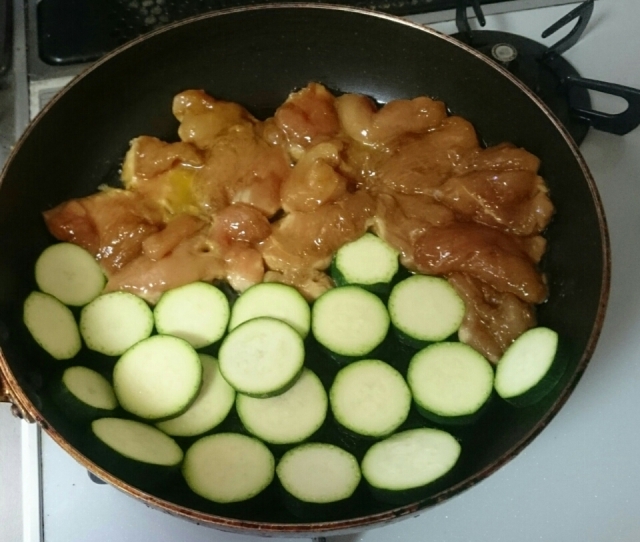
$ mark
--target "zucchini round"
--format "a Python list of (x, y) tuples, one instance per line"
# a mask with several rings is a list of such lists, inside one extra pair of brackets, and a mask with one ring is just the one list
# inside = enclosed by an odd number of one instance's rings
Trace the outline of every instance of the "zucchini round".
[(163, 335), (155, 335), (138, 343), (125, 352), (114, 365), (113, 380), (116, 396), (122, 408), (143, 419), (158, 421), (174, 417), (184, 412), (196, 398), (202, 383), (202, 366), (197, 353), (187, 342), (180, 338)]
[(120, 291), (101, 295), (96, 298), (83, 308), (80, 317), (80, 331), (88, 349), (110, 356), (117, 356), (121, 355), (136, 343), (148, 337), (153, 330), (154, 323), (152, 311), (145, 301), (131, 293)]
[(455, 342), (444, 342), (430, 345), (414, 355), (410, 361), (407, 373), (407, 380), (419, 412), (428, 419), (441, 423), (467, 423), (473, 420), (490, 398), (493, 390), (494, 373), (492, 365), (482, 355), (466, 344)]
[(465, 312), (465, 306), (463, 301), (446, 279), (438, 277), (421, 275), (414, 275), (396, 284), (392, 290), (388, 302), (388, 306), (392, 325), (400, 341), (412, 347), (420, 348), (430, 343), (444, 340), (456, 333), (462, 322)]
[(34, 340), (52, 357), (59, 360), (71, 359), (80, 351), (82, 344), (78, 326), (71, 310), (56, 298), (48, 294), (40, 292), (32, 292), (26, 299), (23, 306), (23, 321)]
[(373, 445), (366, 453), (361, 463), (362, 475), (373, 491), (373, 495), (379, 499), (389, 502), (404, 502), (415, 498), (454, 468), (461, 454), (461, 447), (457, 440), (447, 432), (434, 428), (418, 428), (397, 433)]
[(359, 435), (377, 438), (386, 436), (396, 430), (408, 417), (411, 404), (411, 393), (402, 375), (390, 365), (380, 360), (370, 359), (351, 363), (339, 371), (330, 390), (330, 404), (335, 419), (342, 426)]
[(53, 296), (66, 305), (79, 306), (87, 304), (99, 295), (102, 291), (106, 282), (105, 274), (97, 261), (90, 253), (80, 246), (66, 242), (52, 245), (46, 248), (40, 255), (35, 264), (35, 279), (40, 290)]
[(337, 285), (341, 286), (350, 284), (360, 286), (372, 292), (381, 294), (388, 293), (391, 282), (399, 269), (398, 252), (382, 239), (371, 233), (365, 233), (362, 237), (341, 247), (336, 253), (331, 266), (331, 275)]
[(367, 356), (385, 340), (389, 327), (389, 315), (385, 306), (376, 295), (358, 286), (344, 286), (329, 290), (320, 296), (315, 302), (312, 308), (312, 332), (317, 341), (329, 351), (339, 356), (353, 359)]
[(310, 369), (304, 369), (301, 375), (292, 387), (283, 393), (269, 398), (256, 398), (240, 394), (236, 397), (236, 408), (240, 419), (247, 430), (254, 435), (264, 441), (273, 444), (289, 444), (301, 442), (315, 433), (322, 425), (325, 420), (328, 406), (328, 400), (326, 392), (319, 378)]
[(117, 399), (110, 383), (102, 375), (91, 369), (81, 366), (75, 366), (65, 369), (59, 381), (54, 384), (52, 398), (59, 408), (71, 418), (80, 421), (91, 421), (98, 418), (112, 416), (118, 405)]
[(193, 444), (186, 452), (182, 470), (185, 481), (192, 491), (204, 498), (217, 503), (230, 503), (248, 500), (262, 492), (274, 480), (275, 462), (272, 452), (261, 442), (252, 437), (234, 433), (219, 433), (203, 437)]
[(170, 335), (184, 339), (197, 349), (210, 345), (221, 339), (226, 331), (230, 312), (229, 303), (224, 293), (213, 285), (202, 282), (194, 282), (168, 291), (163, 294), (153, 310), (155, 323), (158, 333)]
[(257, 397), (266, 397), (281, 393), (290, 387), (302, 372), (304, 360), (304, 343), (298, 332), (285, 322), (269, 317), (259, 317), (245, 322), (229, 333), (223, 341), (218, 354), (221, 373), (230, 385), (240, 393)]
[(497, 364), (495, 380), (495, 389), (498, 395), (515, 406), (528, 406), (543, 398), (556, 384), (562, 375), (566, 367), (564, 359), (558, 355), (558, 333), (546, 327), (537, 327), (526, 331), (509, 346)]
[(310, 327), (310, 308), (308, 303), (305, 299), (294, 287), (279, 283), (260, 283), (250, 287), (239, 296), (233, 305), (229, 325), (229, 330), (233, 330), (241, 324), (254, 318), (261, 317), (271, 317), (285, 322), (295, 329), (303, 339), (307, 337)]
[(280, 460), (276, 468), (276, 474), (283, 488), (294, 498), (305, 503), (323, 504), (334, 503), (351, 497), (361, 481), (361, 474), (358, 462), (354, 456), (346, 451), (332, 444), (318, 443), (310, 443), (298, 446), (286, 452)]

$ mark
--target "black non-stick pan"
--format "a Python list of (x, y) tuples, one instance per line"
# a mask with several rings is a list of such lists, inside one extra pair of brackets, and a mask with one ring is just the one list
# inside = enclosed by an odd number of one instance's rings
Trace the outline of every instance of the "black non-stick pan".
[[(609, 289), (610, 261), (606, 224), (596, 187), (578, 150), (559, 123), (523, 85), (481, 55), (450, 38), (414, 24), (384, 15), (346, 8), (289, 4), (235, 10), (206, 15), (157, 31), (110, 54), (77, 79), (43, 111), (22, 137), (4, 170), (0, 196), (0, 378), (3, 396), (25, 417), (40, 424), (58, 444), (99, 477), (154, 506), (201, 523), (237, 532), (286, 535), (332, 533), (360, 530), (422, 511), (476, 484), (514, 457), (546, 426), (568, 398), (586, 368), (602, 326)], [(267, 117), (293, 91), (314, 80), (336, 92), (366, 93), (379, 102), (425, 95), (444, 101), (451, 112), (471, 120), (486, 145), (509, 141), (541, 157), (542, 171), (557, 211), (546, 234), (549, 248), (542, 265), (549, 278), (550, 296), (538, 311), (539, 323), (558, 330), (568, 370), (546, 399), (520, 410), (495, 400), (479, 422), (457, 434), (464, 451), (459, 465), (445, 485), (418, 501), (399, 506), (378, 502), (365, 490), (327, 518), (303, 520), (287, 511), (275, 492), (251, 505), (222, 506), (199, 500), (180, 482), (149, 494), (115, 477), (93, 459), (85, 444), (84, 430), (66, 420), (51, 402), (47, 388), (56, 363), (44, 357), (26, 335), (22, 322), (22, 302), (34, 285), (33, 264), (40, 251), (53, 241), (43, 223), (42, 212), (69, 198), (92, 194), (101, 183), (117, 183), (119, 165), (131, 139), (142, 133), (176, 141), (178, 124), (169, 111), (173, 95), (188, 88), (203, 89), (217, 98), (240, 102), (258, 117)]]

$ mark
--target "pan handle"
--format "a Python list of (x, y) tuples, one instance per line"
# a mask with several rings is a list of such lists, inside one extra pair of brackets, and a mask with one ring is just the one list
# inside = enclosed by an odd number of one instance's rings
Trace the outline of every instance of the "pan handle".
[(619, 114), (610, 114), (588, 109), (572, 107), (572, 112), (596, 129), (618, 135), (624, 135), (630, 132), (640, 125), (640, 90), (620, 85), (572, 76), (567, 76), (563, 82), (568, 92), (573, 87), (580, 87), (623, 98), (628, 104), (627, 109)]
[(26, 421), (30, 423), (35, 423), (35, 418), (30, 413), (19, 401), (13, 392), (9, 383), (9, 379), (6, 373), (6, 364), (0, 352), (0, 403), (11, 403), (11, 412), (15, 417)]

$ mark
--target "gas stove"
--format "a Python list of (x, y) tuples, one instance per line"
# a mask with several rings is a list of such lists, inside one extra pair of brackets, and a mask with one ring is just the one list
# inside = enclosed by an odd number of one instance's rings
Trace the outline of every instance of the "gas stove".
[[(591, 128), (585, 118), (571, 114), (580, 131), (573, 136), (582, 140), (581, 150), (595, 178), (607, 213), (613, 250), (613, 280), (607, 320), (595, 354), (579, 386), (551, 424), (518, 457), (472, 489), (414, 518), (357, 534), (331, 537), (328, 542), (468, 542), (528, 542), (539, 541), (586, 542), (637, 541), (640, 536), (640, 470), (635, 453), (640, 447), (640, 431), (635, 430), (635, 413), (640, 410), (640, 396), (636, 389), (640, 376), (640, 289), (633, 287), (640, 279), (640, 269), (635, 260), (637, 235), (640, 230), (640, 185), (635, 178), (640, 168), (640, 128), (620, 136)], [(158, 512), (108, 486), (91, 479), (85, 470), (36, 427), (12, 418), (4, 404), (0, 406), (0, 542), (90, 542), (113, 541), (257, 542), (260, 538), (217, 531)], [(533, 39), (533, 57), (539, 57), (571, 32), (579, 17), (553, 35), (543, 37), (541, 33), (583, 3), (536, 1), (498, 2), (482, 6), (487, 25), (482, 28), (469, 3), (468, 17), (457, 16), (451, 1), (439, 10), (405, 15), (412, 20), (472, 42), (508, 69), (521, 69)], [(597, 0), (578, 42), (561, 55), (582, 77), (640, 89), (640, 72), (633, 69), (640, 46), (640, 10), (633, 0)], [(15, 52), (11, 85), (17, 93), (19, 103), (12, 118), (18, 133), (45, 102), (87, 64), (47, 64), (38, 55), (36, 29), (24, 26), (22, 0), (15, 0), (16, 36), (24, 40)], [(578, 111), (597, 111), (604, 119), (619, 114), (627, 107), (619, 92), (606, 93), (585, 91), (572, 103)], [(37, 15), (36, 2), (27, 4), (26, 17)], [(498, 45), (509, 46), (496, 52)], [(636, 100), (633, 91), (627, 99)]]

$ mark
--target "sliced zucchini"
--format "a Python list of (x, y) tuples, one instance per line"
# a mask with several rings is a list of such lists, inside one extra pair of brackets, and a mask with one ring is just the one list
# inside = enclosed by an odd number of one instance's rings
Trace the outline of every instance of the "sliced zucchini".
[(332, 412), (337, 422), (344, 427), (357, 434), (370, 437), (383, 437), (395, 431), (406, 419), (409, 413), (411, 404), (411, 393), (402, 375), (390, 365), (380, 360), (370, 359), (352, 363), (343, 368), (337, 374), (329, 393)]
[(71, 359), (78, 353), (82, 345), (81, 339), (77, 324), (71, 310), (56, 298), (48, 294), (33, 291), (26, 299), (23, 306), (23, 321), (35, 341), (52, 357), (59, 360)]
[(177, 436), (196, 436), (211, 430), (220, 424), (227, 416), (233, 406), (236, 394), (234, 390), (221, 375), (217, 361), (214, 357), (204, 354), (199, 354), (203, 370), (201, 387), (198, 396), (186, 411), (179, 416), (156, 424), (158, 428), (170, 435)]
[(35, 279), (40, 290), (55, 297), (66, 305), (79, 306), (87, 304), (99, 295), (103, 290), (106, 280), (104, 272), (94, 257), (82, 247), (69, 243), (59, 243), (48, 247), (40, 255), (35, 264)]
[(274, 456), (267, 447), (257, 439), (236, 433), (219, 433), (201, 438), (187, 450), (182, 470), (185, 481), (192, 491), (204, 498), (219, 503), (230, 503), (248, 500), (262, 492), (273, 481), (275, 466)]
[(556, 332), (546, 327), (537, 327), (527, 331), (515, 340), (507, 349), (497, 365), (494, 387), (500, 397), (517, 406), (527, 406), (541, 399), (553, 388), (563, 374), (566, 365), (562, 357), (557, 355), (558, 347), (558, 336)]
[(181, 449), (173, 439), (154, 427), (141, 422), (126, 419), (112, 418), (102, 418), (91, 422), (92, 446), (88, 449), (97, 463), (124, 480), (144, 488), (157, 486), (169, 480), (178, 471), (184, 455)]
[(327, 504), (347, 499), (353, 495), (361, 480), (361, 471), (357, 460), (352, 454), (332, 444), (318, 443), (301, 444), (290, 450), (283, 455), (276, 468), (277, 477), (283, 487), (291, 496), (305, 503)]
[(293, 384), (302, 371), (305, 353), (303, 341), (297, 331), (285, 322), (269, 317), (259, 317), (245, 322), (229, 333), (222, 342), (219, 352), (220, 371), (229, 384), (240, 393), (257, 397), (266, 397), (283, 392)]
[(389, 328), (389, 315), (382, 301), (374, 294), (358, 286), (341, 286), (327, 291), (317, 299), (312, 308), (312, 332), (317, 341), (332, 353), (349, 358), (365, 357), (384, 341)]
[(335, 283), (339, 286), (350, 284), (361, 286), (375, 293), (388, 293), (392, 280), (398, 271), (398, 252), (382, 239), (371, 233), (365, 233), (362, 237), (341, 247), (336, 253), (331, 266), (331, 275)]
[(427, 418), (440, 423), (467, 423), (473, 420), (475, 416), (488, 401), (493, 391), (494, 372), (493, 367), (482, 355), (466, 344), (455, 342), (444, 342), (430, 345), (416, 353), (410, 361), (407, 373), (407, 380), (419, 412)]
[(150, 335), (154, 327), (153, 313), (145, 301), (131, 293), (119, 291), (99, 296), (82, 309), (80, 317), (80, 331), (88, 348), (97, 352), (111, 356), (117, 356), (121, 355), (132, 346)]
[(392, 324), (399, 339), (404, 343), (410, 346), (420, 348), (431, 342), (435, 342), (444, 340), (456, 333), (462, 322), (465, 312), (465, 306), (463, 301), (446, 279), (438, 277), (419, 275), (414, 275), (400, 282), (394, 286), (389, 297), (388, 306)]
[(153, 312), (157, 331), (162, 334), (172, 335), (184, 339), (197, 349), (210, 345), (221, 339), (226, 330), (230, 312), (229, 303), (224, 293), (213, 285), (202, 282), (195, 282), (168, 291), (163, 294), (155, 307)]
[(233, 330), (241, 324), (253, 318), (267, 316), (284, 321), (296, 330), (303, 339), (307, 336), (310, 328), (310, 308), (308, 303), (305, 299), (294, 287), (279, 283), (260, 283), (250, 287), (238, 297), (232, 308), (229, 325), (229, 329)]
[(197, 353), (187, 342), (180, 338), (164, 335), (155, 335), (136, 344), (121, 356), (114, 366), (113, 380), (116, 396), (122, 408), (141, 418), (149, 420), (160, 420), (174, 417), (184, 412), (197, 397), (202, 381), (202, 366)]
[(458, 461), (461, 451), (461, 447), (457, 440), (447, 432), (434, 428), (418, 428), (397, 433), (371, 446), (361, 462), (362, 475), (373, 491), (373, 495), (378, 499), (390, 502), (402, 502), (414, 499), (435, 482), (451, 471)]
[(112, 416), (118, 405), (117, 399), (110, 383), (98, 372), (83, 366), (74, 366), (68, 368), (64, 371), (60, 380), (53, 387), (52, 398), (56, 403), (69, 417), (81, 421), (91, 421), (98, 418)]
[(326, 392), (319, 378), (310, 369), (304, 369), (301, 375), (292, 387), (283, 393), (269, 398), (257, 398), (239, 394), (236, 399), (236, 408), (240, 419), (247, 430), (254, 435), (264, 441), (274, 444), (290, 444), (300, 442), (308, 438), (318, 430), (325, 420), (328, 406), (328, 400)]

